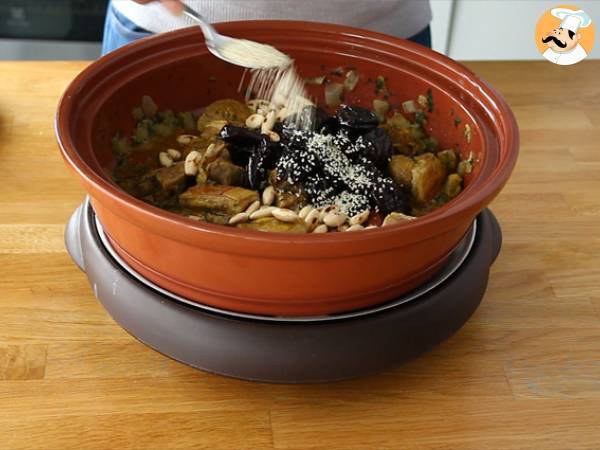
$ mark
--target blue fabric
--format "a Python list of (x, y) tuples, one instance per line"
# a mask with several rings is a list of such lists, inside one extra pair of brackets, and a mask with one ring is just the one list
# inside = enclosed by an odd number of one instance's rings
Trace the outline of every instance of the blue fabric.
[(431, 30), (429, 24), (428, 26), (418, 33), (407, 39), (418, 44), (431, 48)]
[[(112, 4), (112, 0), (108, 7), (105, 22), (102, 51), (103, 55), (122, 46), (137, 40), (151, 35), (152, 33), (140, 27), (116, 10)], [(431, 48), (431, 31), (429, 25), (420, 32), (409, 38), (409, 40), (427, 47)]]
[(111, 1), (109, 4), (105, 20), (103, 40), (102, 51), (102, 56), (120, 47), (140, 39), (151, 35), (152, 33), (138, 26), (114, 8)]

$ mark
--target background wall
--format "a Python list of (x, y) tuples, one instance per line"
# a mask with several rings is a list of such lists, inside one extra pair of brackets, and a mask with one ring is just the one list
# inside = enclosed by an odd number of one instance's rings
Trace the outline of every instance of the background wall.
[[(536, 23), (544, 11), (561, 4), (561, 0), (554, 1), (540, 0), (430, 0), (433, 11), (432, 33), (434, 49), (457, 60), (491, 60), (540, 59), (533, 37)], [(100, 55), (100, 44), (95, 43), (23, 40), (0, 39), (0, 59), (94, 59)], [(565, 4), (571, 4), (585, 10), (592, 18), (597, 28), (596, 43), (589, 57), (600, 58), (600, 0), (581, 0), (571, 3), (567, 0)]]
[(565, 1), (527, 0), (431, 0), (434, 17), (432, 24), (433, 44), (434, 49), (457, 60), (512, 60), (539, 59), (540, 55), (536, 48), (534, 38), (535, 26), (540, 16), (548, 9), (563, 4), (575, 6), (586, 11), (591, 17), (596, 27), (596, 43), (589, 57), (597, 59), (600, 57), (600, 1), (594, 0)]

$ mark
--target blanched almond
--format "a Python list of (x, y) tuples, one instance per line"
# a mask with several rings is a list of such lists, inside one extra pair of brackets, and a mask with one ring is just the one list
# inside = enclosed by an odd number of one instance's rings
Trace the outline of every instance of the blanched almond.
[(188, 134), (182, 134), (177, 137), (177, 143), (181, 145), (187, 145), (191, 143), (192, 141), (196, 136)]
[(319, 234), (327, 233), (328, 232), (328, 228), (327, 225), (322, 224), (318, 226), (312, 231), (312, 233)]
[(256, 201), (249, 205), (246, 210), (245, 212), (249, 215), (253, 213), (259, 209), (260, 207), (260, 202), (261, 201), (257, 200)]
[(198, 172), (198, 167), (197, 160), (201, 155), (199, 152), (194, 150), (189, 153), (186, 157), (184, 164), (184, 171), (186, 175), (191, 176), (195, 176)]
[(354, 225), (358, 224), (361, 225), (369, 218), (370, 212), (369, 210), (365, 210), (360, 213), (357, 214), (352, 217), (351, 217), (349, 221), (350, 225)]
[(277, 132), (273, 131), (269, 131), (267, 134), (267, 135), (272, 142), (279, 142), (281, 138), (280, 139), (280, 135)]
[(305, 220), (308, 215), (314, 208), (312, 205), (308, 205), (304, 207), (303, 207), (298, 214), (299, 217)]
[(225, 144), (222, 142), (218, 142), (220, 143), (213, 143), (209, 145), (205, 153), (205, 158), (208, 159), (216, 159), (221, 153), (225, 148)]
[(270, 131), (271, 131), (273, 127), (275, 124), (276, 119), (276, 115), (274, 111), (270, 111), (266, 116), (266, 120), (262, 123), (261, 128), (261, 132), (262, 134), (266, 134)]
[(262, 207), (256, 211), (250, 214), (250, 219), (253, 220), (265, 217), (271, 217), (272, 213), (275, 208), (276, 207), (270, 206), (264, 206)]
[(346, 214), (340, 213), (330, 212), (323, 218), (323, 222), (328, 226), (334, 228), (336, 228), (342, 225), (346, 222), (347, 218)]
[(314, 209), (306, 216), (305, 221), (310, 230), (311, 229), (315, 227), (319, 224), (320, 220), (319, 221), (321, 212), (318, 209)]
[(249, 220), (249, 214), (245, 212), (242, 212), (237, 214), (230, 218), (229, 223), (230, 225), (234, 225), (239, 223), (246, 222)]
[(263, 191), (262, 196), (262, 203), (267, 206), (268, 206), (272, 205), (275, 199), (275, 190), (273, 186), (269, 186)]
[(349, 232), (350, 232), (363, 230), (364, 228), (362, 225), (358, 224), (354, 224), (352, 225), (345, 230)]
[(250, 115), (246, 120), (245, 124), (247, 128), (252, 129), (259, 129), (265, 121), (265, 117), (260, 114), (257, 113)]
[(295, 222), (299, 219), (296, 213), (288, 209), (280, 208), (274, 208), (272, 212), (273, 217), (274, 217), (278, 220), (284, 222)]
[(174, 160), (178, 160), (181, 159), (181, 152), (175, 149), (168, 149), (167, 152), (170, 157)]
[(169, 167), (173, 165), (173, 160), (169, 155), (167, 152), (160, 152), (158, 156), (160, 164), (165, 167)]

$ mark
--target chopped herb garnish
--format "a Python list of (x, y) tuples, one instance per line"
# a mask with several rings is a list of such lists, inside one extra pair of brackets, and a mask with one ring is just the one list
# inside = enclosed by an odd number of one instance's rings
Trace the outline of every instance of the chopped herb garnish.
[(427, 122), (427, 115), (422, 111), (417, 111), (415, 114), (415, 122), (419, 125), (421, 126)]
[(429, 113), (432, 113), (434, 110), (434, 104), (432, 90), (430, 89), (428, 89), (426, 94), (427, 102), (427, 108)]
[(457, 127), (460, 125), (461, 121), (460, 117), (456, 117), (454, 120), (454, 126)]
[(467, 143), (471, 143), (472, 137), (472, 132), (470, 124), (465, 124), (464, 135), (467, 141)]
[(381, 91), (386, 90), (387, 90), (386, 86), (386, 82), (385, 77), (384, 77), (380, 75), (380, 76), (377, 77), (375, 81), (376, 87), (376, 91), (375, 89), (376, 94), (379, 94)]

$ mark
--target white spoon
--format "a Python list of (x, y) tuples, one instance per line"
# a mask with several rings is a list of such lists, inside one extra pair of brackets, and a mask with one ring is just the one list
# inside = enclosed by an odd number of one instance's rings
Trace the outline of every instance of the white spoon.
[(271, 46), (243, 39), (238, 39), (219, 34), (211, 24), (199, 13), (185, 4), (183, 6), (183, 13), (194, 20), (198, 23), (204, 35), (207, 48), (214, 55), (223, 60), (232, 64), (252, 69), (261, 69), (284, 68), (290, 65), (292, 61), (288, 56)]

